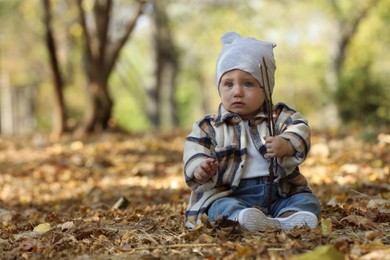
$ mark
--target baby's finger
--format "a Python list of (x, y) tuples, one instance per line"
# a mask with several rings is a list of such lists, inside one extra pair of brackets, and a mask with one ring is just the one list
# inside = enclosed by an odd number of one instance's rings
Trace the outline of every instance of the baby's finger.
[(207, 164), (205, 166), (204, 164), (202, 168), (203, 170), (207, 175), (211, 175), (214, 171), (213, 167), (211, 166), (213, 165)]
[(212, 158), (208, 158), (208, 160), (207, 158), (205, 162), (209, 165), (211, 165), (216, 161)]
[(198, 169), (200, 170), (197, 170), (195, 174), (194, 174), (196, 179), (201, 182), (207, 181), (208, 177), (207, 173), (205, 173), (202, 169)]
[(212, 165), (212, 166), (214, 170), (217, 169), (218, 165), (219, 165), (218, 161), (215, 160)]

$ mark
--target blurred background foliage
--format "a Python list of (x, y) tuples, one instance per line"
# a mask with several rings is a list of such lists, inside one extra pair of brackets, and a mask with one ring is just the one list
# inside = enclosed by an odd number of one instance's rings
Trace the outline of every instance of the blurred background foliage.
[[(278, 46), (274, 49), (277, 66), (274, 102), (284, 102), (297, 109), (307, 117), (313, 128), (321, 130), (340, 130), (346, 127), (379, 129), (388, 128), (390, 121), (390, 35), (387, 30), (390, 19), (390, 1), (383, 0), (297, 1), (245, 0), (241, 1), (199, 0), (165, 0), (160, 9), (164, 11), (173, 47), (173, 56), (177, 61), (177, 69), (173, 83), (172, 101), (176, 112), (175, 119), (171, 125), (162, 127), (152, 123), (147, 113), (148, 99), (156, 82), (156, 32), (165, 28), (153, 21), (157, 9), (155, 1), (146, 1), (135, 28), (122, 50), (109, 79), (109, 91), (114, 102), (110, 124), (134, 132), (180, 128), (187, 129), (205, 114), (216, 112), (219, 101), (215, 80), (215, 63), (221, 47), (220, 38), (225, 32), (235, 31), (244, 36), (252, 36), (263, 40), (275, 42)], [(46, 47), (44, 43), (45, 27), (43, 20), (43, 0), (0, 0), (0, 64), (1, 86), (8, 85), (13, 88), (33, 88), (34, 131), (49, 132), (53, 126), (53, 83)], [(75, 1), (61, 0), (51, 0), (52, 12), (52, 26), (57, 47), (57, 53), (64, 80), (64, 91), (67, 114), (67, 124), (76, 125), (88, 105), (88, 93), (83, 50), (84, 41)], [(133, 11), (133, 1), (113, 0), (109, 32), (111, 39), (117, 39), (123, 31), (123, 25)], [(83, 1), (83, 8), (87, 11), (93, 8), (94, 0)]]

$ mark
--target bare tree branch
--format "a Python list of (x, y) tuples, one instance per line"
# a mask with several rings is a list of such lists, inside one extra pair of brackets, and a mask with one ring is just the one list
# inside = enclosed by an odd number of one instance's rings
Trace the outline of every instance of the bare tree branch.
[[(85, 11), (82, 5), (83, 0), (77, 0), (78, 10), (79, 8), (80, 21), (83, 31), (85, 41), (86, 41), (85, 47), (86, 51), (87, 59), (91, 61), (94, 60), (91, 47), (91, 38), (87, 28)], [(90, 76), (90, 73), (91, 75), (90, 68), (87, 68), (87, 72)]]
[(105, 62), (106, 54), (106, 50), (108, 39), (108, 31), (112, 6), (112, 0), (108, 0), (104, 2), (106, 3), (102, 3), (102, 1), (96, 1), (94, 8), (95, 19), (98, 41), (99, 46), (98, 51), (98, 58), (100, 66), (104, 66)]
[(122, 48), (130, 36), (134, 28), (139, 17), (140, 16), (141, 16), (143, 11), (143, 7), (146, 2), (141, 0), (142, 1), (137, 1), (138, 4), (136, 8), (137, 8), (135, 15), (132, 17), (127, 26), (126, 31), (123, 35), (114, 45), (112, 49), (112, 54), (107, 56), (111, 59), (107, 61), (107, 64), (106, 71), (109, 75), (112, 70)]
[(46, 30), (45, 39), (46, 37), (46, 44), (48, 51), (50, 61), (51, 69), (53, 75), (54, 91), (55, 98), (54, 111), (55, 112), (54, 119), (52, 134), (56, 137), (66, 130), (66, 114), (64, 97), (63, 92), (64, 85), (63, 80), (60, 69), (56, 51), (56, 46), (52, 28), (52, 22), (51, 7), (50, 0), (43, 0), (44, 10), (44, 22)]

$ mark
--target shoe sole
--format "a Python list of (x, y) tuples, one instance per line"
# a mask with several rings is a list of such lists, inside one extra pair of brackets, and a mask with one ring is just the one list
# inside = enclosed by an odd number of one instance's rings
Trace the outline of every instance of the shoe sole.
[(275, 219), (266, 217), (261, 211), (255, 208), (248, 208), (241, 211), (238, 217), (238, 221), (243, 228), (251, 232), (264, 231), (267, 227), (276, 229), (280, 229), (281, 225), (279, 221)]
[(286, 230), (290, 230), (297, 226), (302, 226), (306, 225), (312, 229), (318, 226), (318, 219), (316, 215), (310, 212), (304, 211), (305, 212), (300, 211), (302, 212), (297, 212), (285, 218), (275, 218), (280, 222), (281, 228), (281, 229)]

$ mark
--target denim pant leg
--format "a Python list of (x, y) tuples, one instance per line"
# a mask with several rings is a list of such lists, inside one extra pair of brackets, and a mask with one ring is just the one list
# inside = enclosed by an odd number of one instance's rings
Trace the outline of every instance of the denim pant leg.
[(268, 197), (267, 191), (268, 187), (266, 182), (262, 180), (245, 179), (241, 180), (240, 184), (236, 191), (231, 196), (218, 199), (212, 203), (208, 210), (208, 217), (209, 221), (213, 222), (220, 216), (226, 216), (230, 220), (235, 220), (238, 216), (239, 212), (244, 209), (256, 206), (259, 207), (264, 207)]
[(318, 218), (320, 214), (320, 204), (316, 196), (311, 193), (298, 193), (286, 198), (282, 198), (280, 197), (273, 201), (272, 212), (272, 217), (276, 217), (288, 211), (308, 211), (314, 213)]
[(244, 201), (235, 197), (226, 197), (218, 199), (212, 203), (208, 210), (208, 218), (210, 222), (216, 221), (218, 217), (225, 216), (229, 219), (233, 220), (237, 218), (240, 211), (248, 207)]

